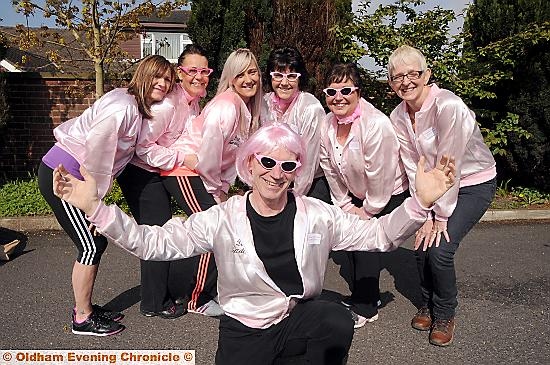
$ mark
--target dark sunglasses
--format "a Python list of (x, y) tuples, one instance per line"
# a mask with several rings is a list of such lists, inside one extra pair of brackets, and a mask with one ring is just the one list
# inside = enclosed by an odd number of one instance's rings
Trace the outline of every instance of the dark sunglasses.
[(280, 161), (267, 156), (254, 153), (254, 156), (264, 169), (268, 170), (272, 170), (275, 166), (280, 165), (282, 172), (290, 173), (294, 171), (302, 164), (298, 161), (286, 160), (288, 161)]
[(350, 95), (353, 92), (359, 88), (357, 87), (351, 87), (347, 86), (349, 87), (344, 87), (339, 89), (333, 88), (327, 88), (323, 89), (323, 91), (327, 96), (332, 97), (336, 96), (338, 92), (342, 94), (340, 95), (346, 96)]

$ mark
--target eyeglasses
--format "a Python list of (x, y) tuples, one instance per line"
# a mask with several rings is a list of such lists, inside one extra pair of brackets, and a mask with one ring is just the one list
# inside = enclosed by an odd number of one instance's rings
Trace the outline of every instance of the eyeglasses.
[(196, 76), (199, 72), (202, 76), (206, 77), (210, 75), (213, 71), (214, 70), (209, 68), (195, 67), (188, 67), (180, 66), (177, 68), (184, 72), (188, 75), (191, 76)]
[(347, 86), (349, 87), (344, 87), (339, 89), (335, 88), (327, 88), (323, 89), (323, 91), (327, 96), (332, 97), (336, 96), (339, 93), (344, 96), (346, 96), (350, 95), (353, 91), (360, 89), (357, 87), (353, 87)]
[(301, 75), (301, 74), (296, 72), (288, 73), (274, 72), (270, 72), (270, 74), (272, 78), (272, 80), (277, 81), (281, 81), (285, 78), (290, 82), (296, 82)]
[(420, 78), (424, 71), (410, 71), (409, 73), (396, 75), (390, 77), (390, 81), (393, 83), (401, 83), (403, 82), (405, 77), (410, 80), (416, 80)]
[(264, 169), (268, 170), (272, 170), (275, 166), (279, 165), (282, 171), (286, 173), (290, 173), (296, 170), (302, 164), (298, 161), (291, 161), (293, 160), (280, 161), (267, 156), (254, 153), (254, 156)]

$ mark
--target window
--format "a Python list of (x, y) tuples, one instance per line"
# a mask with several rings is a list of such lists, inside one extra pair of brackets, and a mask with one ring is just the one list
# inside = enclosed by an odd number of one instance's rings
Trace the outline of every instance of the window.
[(141, 56), (144, 57), (152, 54), (161, 55), (163, 56), (173, 63), (175, 64), (185, 45), (192, 43), (188, 34), (184, 33), (149, 32), (146, 33), (141, 35)]

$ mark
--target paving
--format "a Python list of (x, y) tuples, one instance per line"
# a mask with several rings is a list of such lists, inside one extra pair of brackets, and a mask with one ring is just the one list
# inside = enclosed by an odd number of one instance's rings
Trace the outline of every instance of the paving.
[[(426, 333), (413, 330), (409, 322), (419, 298), (418, 280), (411, 240), (398, 250), (384, 255), (381, 276), (382, 307), (379, 320), (356, 330), (348, 364), (550, 364), (550, 219), (510, 221), (484, 221), (476, 226), (462, 242), (456, 258), (459, 295), (456, 336), (453, 344), (446, 349), (429, 345)], [(53, 229), (36, 229), (41, 218), (31, 219), (19, 219), (20, 230), (7, 229), (6, 220), (0, 220), (0, 237), (15, 235), (24, 241), (13, 261), (0, 262), (0, 286), (2, 315), (0, 319), (0, 351), (12, 349), (43, 349), (130, 350), (191, 349), (196, 351), (196, 364), (213, 364), (218, 334), (218, 319), (189, 314), (175, 320), (142, 317), (139, 313), (139, 260), (110, 244), (101, 264), (94, 294), (96, 302), (124, 312), (127, 329), (118, 335), (104, 338), (74, 335), (70, 332), (69, 321), (72, 298), (70, 279), (74, 255), (73, 245), (64, 232)], [(349, 294), (348, 287), (339, 274), (340, 267), (331, 260), (326, 275), (325, 288), (328, 294)], [(526, 212), (519, 212), (515, 217), (524, 217)]]

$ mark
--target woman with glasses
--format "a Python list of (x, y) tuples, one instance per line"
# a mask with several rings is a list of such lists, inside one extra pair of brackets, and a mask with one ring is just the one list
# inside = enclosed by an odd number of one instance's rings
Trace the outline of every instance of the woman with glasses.
[(456, 157), (456, 177), (459, 182), (444, 196), (436, 202), (427, 221), (417, 233), (414, 247), (421, 284), (422, 300), (419, 310), (412, 319), (412, 328), (423, 331), (430, 331), (429, 340), (433, 345), (446, 346), (452, 342), (455, 328), (455, 312), (458, 305), (454, 255), (461, 241), (487, 210), (494, 196), (496, 185), (496, 170), (494, 158), (484, 142), (473, 113), (458, 96), (429, 82), (431, 74), (423, 54), (415, 48), (405, 45), (396, 49), (390, 56), (388, 66), (389, 83), (394, 92), (403, 100), (393, 111), (390, 117), (400, 142), (400, 153), (407, 173), (412, 195), (414, 193), (416, 166), (419, 156), (426, 156), (428, 166), (433, 167), (442, 155), (451, 154)]
[[(326, 118), (321, 133), (321, 165), (328, 181), (333, 203), (345, 211), (359, 216), (364, 219), (368, 219), (389, 213), (403, 202), (408, 195), (407, 177), (399, 157), (399, 144), (389, 118), (371, 104), (361, 97), (362, 81), (356, 65), (351, 63), (333, 65), (329, 73), (324, 91), (327, 105), (331, 111)], [(378, 319), (378, 307), (380, 303), (379, 281), (380, 273), (380, 252), (347, 252), (345, 264), (349, 264), (351, 296), (342, 301), (356, 316), (356, 328)]]
[(52, 209), (58, 221), (74, 243), (78, 251), (78, 255), (72, 269), (72, 282), (75, 305), (72, 311), (72, 333), (80, 335), (106, 336), (115, 334), (123, 330), (124, 326), (118, 322), (122, 319), (123, 315), (92, 304), (92, 295), (100, 261), (107, 246), (106, 238), (98, 234), (82, 212), (78, 208), (66, 203), (53, 194), (52, 183), (53, 170), (61, 164), (73, 175), (83, 179), (79, 172), (80, 167), (84, 167), (97, 182), (96, 193), (102, 199), (110, 190), (114, 179), (132, 159), (144, 118), (156, 118), (157, 105), (164, 100), (172, 88), (176, 77), (170, 62), (161, 56), (148, 56), (140, 62), (127, 88), (117, 88), (105, 94), (81, 115), (66, 122), (54, 129), (55, 144), (42, 159), (38, 173), (40, 191)]
[[(187, 46), (179, 57), (177, 73), (180, 81), (162, 102), (153, 107), (154, 117), (144, 120), (139, 137), (134, 158), (117, 179), (134, 218), (139, 224), (162, 225), (172, 217), (170, 194), (164, 185), (159, 172), (171, 169), (184, 165), (185, 153), (177, 148), (175, 141), (180, 137), (188, 121), (200, 113), (199, 99), (205, 96), (210, 74), (212, 70), (208, 68), (208, 62), (201, 47), (192, 44)], [(141, 280), (141, 294), (140, 313), (147, 317), (157, 316), (167, 319), (174, 319), (186, 313), (186, 307), (180, 302), (186, 293), (179, 277), (185, 262), (181, 261), (144, 261), (140, 262)]]
[(57, 196), (82, 209), (101, 232), (118, 245), (142, 259), (151, 260), (172, 260), (213, 252), (219, 265), (219, 300), (226, 314), (220, 318), (218, 346), (215, 361), (217, 365), (236, 364), (259, 365), (274, 364), (276, 359), (284, 361), (293, 356), (294, 363), (323, 365), (344, 363), (353, 339), (353, 321), (349, 311), (337, 303), (320, 299), (329, 253), (333, 250), (393, 250), (425, 222), (427, 208), (453, 184), (453, 164), (444, 159), (436, 169), (424, 173), (423, 161), (419, 164), (417, 196), (409, 199), (392, 213), (377, 220), (363, 220), (317, 199), (300, 196), (288, 191), (290, 185), (307, 163), (304, 141), (285, 124), (273, 123), (258, 130), (237, 152), (237, 169), (240, 179), (253, 187), (245, 196), (235, 195), (225, 203), (191, 215), (188, 219), (174, 218), (161, 227), (138, 225), (117, 207), (104, 205), (97, 195), (93, 179), (84, 171), (85, 183), (78, 182), (61, 166), (56, 170), (54, 189)]
[[(180, 139), (175, 144), (176, 148), (186, 156), (184, 165), (173, 170), (160, 172), (164, 177), (164, 184), (187, 215), (205, 210), (226, 200), (229, 186), (236, 178), (235, 161), (236, 149), (258, 128), (261, 98), (261, 83), (260, 72), (254, 55), (247, 49), (239, 49), (230, 54), (224, 66), (216, 95), (205, 107), (201, 114), (188, 124)], [(185, 304), (188, 311), (209, 316), (217, 316), (224, 314), (217, 302), (217, 272), (214, 259), (210, 253), (189, 259), (194, 262), (193, 279), (186, 291), (185, 297), (181, 302)]]
[(293, 47), (283, 47), (272, 50), (268, 58), (266, 70), (264, 74), (264, 87), (265, 93), (261, 113), (261, 120), (263, 124), (274, 122), (286, 123), (306, 141), (308, 148), (308, 165), (303, 167), (303, 171), (294, 183), (294, 191), (299, 194), (318, 198), (326, 202), (330, 202), (330, 196), (326, 180), (319, 165), (319, 157), (320, 137), (319, 128), (326, 114), (319, 100), (311, 94), (305, 91), (308, 86), (308, 75), (303, 58), (299, 51)]

